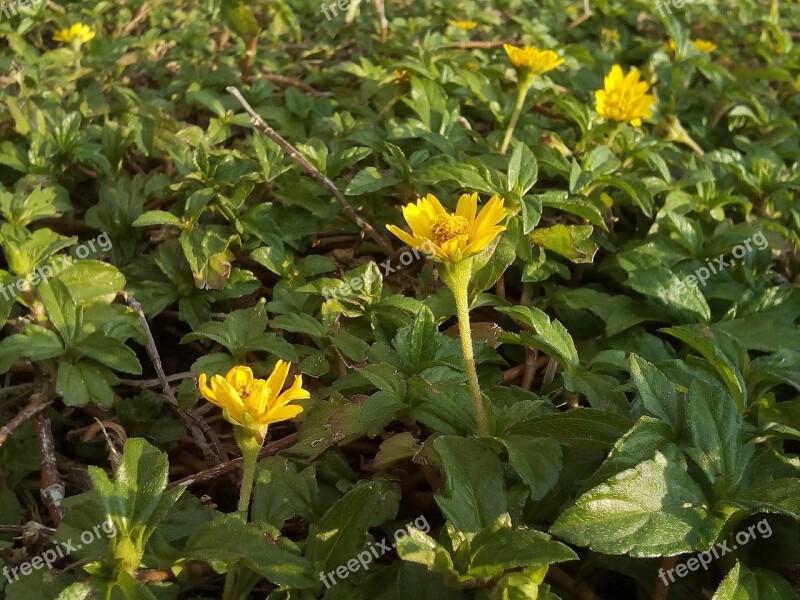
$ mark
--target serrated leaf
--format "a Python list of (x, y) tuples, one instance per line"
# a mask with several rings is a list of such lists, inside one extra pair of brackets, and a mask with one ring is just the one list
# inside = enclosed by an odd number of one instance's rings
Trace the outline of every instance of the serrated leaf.
[(635, 557), (671, 556), (709, 547), (719, 533), (722, 523), (715, 520), (702, 489), (687, 473), (678, 456), (657, 452), (654, 458), (616, 475), (607, 482), (590, 490), (578, 498), (575, 504), (561, 514), (551, 529), (554, 534), (572, 543), (606, 554), (629, 554)]

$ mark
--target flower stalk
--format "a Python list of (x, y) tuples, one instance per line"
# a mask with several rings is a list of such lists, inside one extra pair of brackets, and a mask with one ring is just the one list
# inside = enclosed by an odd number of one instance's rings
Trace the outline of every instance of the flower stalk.
[(236, 440), (242, 452), (243, 460), (242, 465), (243, 473), (237, 510), (246, 522), (248, 514), (250, 501), (255, 477), (256, 466), (263, 439), (259, 435), (249, 430), (242, 427), (234, 427)]
[(521, 79), (518, 84), (518, 93), (514, 109), (501, 146), (500, 153), (505, 154), (509, 146), (518, 120), (524, 106), (529, 91), (535, 79), (535, 74), (530, 71), (524, 71)]
[(465, 369), (467, 376), (473, 408), (475, 415), (478, 434), (485, 437), (489, 435), (489, 429), (475, 364), (469, 312), (469, 285), (472, 273), (473, 258), (469, 257), (458, 262), (447, 264), (443, 270), (442, 278), (454, 295), (460, 340)]

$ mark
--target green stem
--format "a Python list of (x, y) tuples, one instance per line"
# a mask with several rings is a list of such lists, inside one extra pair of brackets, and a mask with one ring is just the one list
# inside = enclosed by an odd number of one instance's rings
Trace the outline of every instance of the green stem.
[(613, 149), (613, 144), (618, 134), (621, 130), (625, 123), (619, 120), (612, 129), (609, 135), (606, 145), (609, 149)]
[(469, 286), (472, 269), (472, 259), (464, 259), (447, 267), (447, 275), (442, 278), (452, 290), (455, 300), (460, 339), (466, 372), (479, 435), (488, 437), (489, 431), (475, 364), (469, 314)]
[(253, 486), (258, 455), (261, 448), (261, 443), (254, 433), (244, 428), (237, 427), (235, 436), (242, 452), (243, 460), (242, 466), (243, 472), (239, 499), (238, 504), (238, 511), (245, 521), (247, 521), (248, 512)]
[[(243, 473), (237, 510), (243, 520), (247, 522), (258, 457), (262, 442), (257, 434), (243, 427), (235, 427), (234, 431), (236, 440), (242, 452), (243, 459), (242, 466)], [(237, 564), (235, 563), (229, 566), (226, 576), (223, 593), (222, 600), (236, 600), (237, 594), (236, 588)]]
[(501, 146), (500, 153), (505, 154), (511, 141), (517, 122), (525, 103), (528, 92), (533, 83), (535, 77), (530, 71), (526, 71), (518, 83), (518, 93), (515, 106)]

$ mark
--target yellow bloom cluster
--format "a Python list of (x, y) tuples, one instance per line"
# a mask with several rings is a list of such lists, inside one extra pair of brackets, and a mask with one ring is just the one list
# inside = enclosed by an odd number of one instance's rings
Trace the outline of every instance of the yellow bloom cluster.
[(82, 23), (77, 23), (69, 27), (58, 31), (53, 37), (54, 41), (69, 43), (74, 40), (78, 40), (82, 43), (88, 42), (94, 38), (96, 34), (86, 25)]
[(604, 79), (604, 89), (595, 91), (596, 105), (596, 111), (600, 117), (610, 120), (630, 123), (635, 126), (641, 125), (642, 118), (649, 118), (651, 114), (651, 109), (655, 102), (655, 97), (647, 93), (649, 86), (647, 82), (640, 80), (640, 73), (637, 69), (633, 68), (625, 75), (619, 65), (613, 65), (612, 69)]
[[(715, 43), (711, 41), (703, 40), (697, 39), (699, 40), (689, 40), (693, 47), (700, 52), (705, 53), (710, 53), (714, 51), (717, 47)], [(669, 46), (672, 51), (676, 51), (676, 45), (674, 40), (670, 40)]]
[(470, 20), (449, 20), (448, 24), (464, 31), (468, 31), (473, 29), (477, 26), (477, 22)]
[(302, 388), (302, 376), (295, 376), (293, 385), (284, 392), (280, 393), (288, 375), (290, 364), (284, 361), (279, 360), (270, 377), (264, 380), (254, 378), (252, 370), (245, 366), (235, 366), (223, 377), (217, 374), (211, 378), (209, 387), (205, 373), (199, 376), (198, 388), (204, 398), (222, 409), (224, 418), (234, 425), (264, 434), (270, 424), (290, 419), (303, 411), (303, 407), (287, 404), (292, 401), (311, 398), (309, 392)]
[(531, 46), (518, 47), (508, 44), (504, 44), (503, 47), (511, 63), (516, 67), (520, 69), (528, 69), (534, 74), (539, 75), (556, 68), (564, 62), (563, 58), (559, 57), (557, 53), (551, 50), (544, 50)]
[(431, 248), (439, 261), (454, 262), (480, 252), (488, 246), (500, 232), (506, 230), (505, 226), (498, 225), (506, 216), (507, 212), (503, 205), (504, 201), (495, 194), (476, 216), (478, 193), (462, 195), (457, 204), (456, 212), (452, 214), (447, 211), (436, 197), (431, 194), (403, 207), (403, 215), (412, 231), (411, 235), (393, 225), (386, 226), (395, 235), (413, 248)]

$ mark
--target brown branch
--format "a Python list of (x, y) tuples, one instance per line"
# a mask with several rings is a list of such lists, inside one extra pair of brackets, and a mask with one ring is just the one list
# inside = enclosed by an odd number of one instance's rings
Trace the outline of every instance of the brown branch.
[(225, 89), (237, 100), (248, 114), (253, 125), (273, 141), (294, 161), (309, 175), (332, 193), (342, 207), (344, 214), (368, 235), (369, 235), (387, 256), (392, 255), (394, 251), (390, 241), (356, 213), (345, 197), (328, 177), (323, 174), (315, 167), (290, 143), (266, 123), (255, 111), (235, 86), (229, 86)]
[(147, 16), (152, 7), (151, 2), (145, 2), (132, 20), (123, 27), (120, 33), (121, 37), (127, 35), (137, 27)]
[(257, 34), (250, 37), (247, 42), (245, 56), (241, 63), (240, 70), (242, 74), (242, 78), (250, 82), (250, 74), (257, 52), (258, 47), (259, 35)]
[(604, 600), (596, 594), (583, 582), (578, 583), (568, 574), (559, 567), (551, 565), (547, 573), (547, 578), (579, 600)]
[(37, 394), (33, 395), (29, 404), (5, 425), (0, 430), (0, 446), (25, 422), (43, 410), (52, 403), (54, 394), (52, 379), (49, 379), (44, 389)]
[(481, 41), (470, 40), (468, 41), (463, 41), (450, 44), (445, 46), (445, 48), (472, 49), (489, 49), (502, 46), (507, 43), (512, 45), (514, 41), (503, 40)]
[[(242, 460), (242, 457), (217, 465), (171, 483), (167, 487), (177, 487), (175, 486), (187, 487), (195, 484), (207, 482), (237, 469)], [(261, 449), (259, 453), (259, 459), (273, 455), (294, 445), (297, 440), (297, 434), (293, 433), (279, 440), (265, 444)]]
[[(124, 385), (132, 387), (143, 388), (156, 387), (160, 385), (163, 385), (162, 380), (157, 378), (157, 379), (140, 380), (126, 379), (119, 379), (119, 385)], [(178, 381), (195, 376), (193, 372), (189, 371), (166, 376), (165, 379), (167, 382)]]
[(525, 368), (523, 377), (520, 388), (530, 391), (537, 371), (537, 367), (538, 351), (530, 348), (525, 348), (526, 355)]
[[(651, 600), (666, 600), (669, 589), (668, 586), (661, 577), (658, 577), (652, 593)], [(661, 559), (661, 569), (666, 572), (673, 568), (677, 561), (677, 556), (672, 556), (670, 557), (666, 556)]]
[(309, 94), (310, 95), (318, 97), (331, 96), (331, 92), (322, 92), (295, 78), (267, 72), (262, 73), (263, 78), (274, 83), (296, 87)]
[[(156, 345), (141, 305), (130, 293), (122, 291), (121, 294), (127, 304), (137, 315), (147, 338), (146, 351), (152, 363), (165, 396), (169, 404), (184, 421), (198, 446), (208, 461), (219, 463), (224, 462), (227, 458), (227, 453), (216, 435), (202, 418), (191, 411), (184, 413), (179, 410), (177, 400), (166, 377)], [(212, 441), (213, 449), (206, 440), (206, 435)]]
[(385, 10), (384, 0), (373, 0), (376, 12), (378, 16), (381, 34), (381, 42), (384, 43), (387, 41), (388, 35), (388, 21), (386, 17)]
[(41, 462), (41, 496), (55, 526), (59, 525), (64, 514), (64, 509), (60, 506), (65, 496), (65, 489), (56, 464), (55, 447), (50, 419), (42, 412), (35, 414), (35, 424)]

